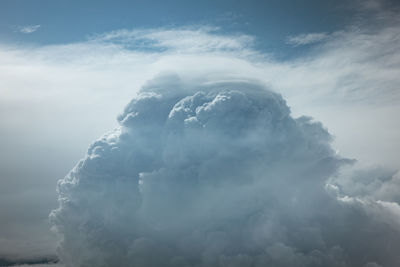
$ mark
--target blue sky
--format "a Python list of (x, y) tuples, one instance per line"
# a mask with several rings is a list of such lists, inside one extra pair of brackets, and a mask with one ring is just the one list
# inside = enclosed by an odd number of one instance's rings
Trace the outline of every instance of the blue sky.
[[(354, 7), (348, 0), (332, 1), (302, 0), (298, 1), (280, 1), (276, 0), (264, 1), (134, 1), (91, 1), (41, 0), (37, 1), (5, 0), (0, 3), (0, 37), (3, 41), (43, 44), (56, 44), (81, 41), (93, 34), (107, 32), (112, 30), (138, 28), (174, 27), (184, 25), (216, 25), (222, 28), (225, 33), (242, 32), (257, 37), (257, 46), (265, 51), (273, 52), (278, 56), (286, 57), (293, 54), (293, 48), (285, 43), (287, 37), (301, 33), (318, 32), (333, 32), (346, 26), (353, 19)], [(17, 28), (28, 25), (41, 25), (34, 34), (22, 34)]]
[(106, 132), (118, 126), (116, 118), (130, 100), (147, 81), (162, 73), (177, 73), (190, 86), (197, 83), (246, 79), (259, 81), (283, 96), (295, 117), (306, 115), (321, 121), (334, 137), (333, 147), (345, 157), (357, 159), (360, 166), (382, 166), (391, 170), (399, 170), (400, 132), (398, 121), (400, 110), (399, 74), (400, 70), (400, 32), (399, 5), (394, 1), (377, 0), (359, 1), (340, 0), (258, 1), (121, 1), (1, 0), (0, 6), (0, 148), (0, 256), (26, 257), (34, 255), (54, 254), (56, 239), (49, 230), (48, 213), (57, 206), (56, 183), (85, 155), (88, 145)]

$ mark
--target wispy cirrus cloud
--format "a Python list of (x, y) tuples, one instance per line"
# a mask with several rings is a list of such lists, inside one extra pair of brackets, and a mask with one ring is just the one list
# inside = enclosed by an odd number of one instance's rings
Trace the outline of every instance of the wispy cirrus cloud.
[(327, 39), (329, 35), (326, 33), (305, 33), (307, 34), (302, 34), (288, 37), (286, 43), (295, 46), (299, 46), (313, 44), (323, 41)]
[(22, 26), (18, 27), (18, 31), (21, 33), (28, 34), (35, 32), (42, 26), (40, 25), (25, 25), (27, 26)]
[(228, 35), (221, 34), (221, 28), (201, 25), (197, 27), (160, 28), (154, 29), (130, 30), (124, 29), (96, 35), (91, 37), (90, 40), (96, 42), (101, 42), (119, 44), (126, 48), (135, 50), (146, 49), (153, 49), (153, 51), (163, 52), (163, 51), (184, 53), (221, 52), (227, 52), (231, 51), (240, 52), (238, 51), (251, 53), (250, 47), (254, 44), (254, 37), (246, 34)]

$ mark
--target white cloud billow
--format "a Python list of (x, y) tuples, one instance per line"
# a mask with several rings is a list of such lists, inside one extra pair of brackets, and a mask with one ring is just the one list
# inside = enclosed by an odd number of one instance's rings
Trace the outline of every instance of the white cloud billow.
[[(385, 221), (374, 220), (375, 205), (364, 201), (344, 201), (338, 186), (334, 184), (339, 168), (353, 162), (339, 156), (331, 147), (331, 136), (320, 124), (307, 117), (293, 118), (286, 103), (279, 94), (270, 91), (259, 83), (252, 81), (228, 81), (191, 84), (175, 75), (156, 77), (146, 84), (118, 118), (120, 126), (93, 143), (87, 154), (67, 176), (58, 183), (60, 208), (52, 212), (51, 219), (61, 238), (59, 253), (62, 260), (67, 266), (272, 266), (374, 266), (375, 262), (393, 266), (397, 259), (396, 249), (400, 243), (399, 228), (386, 226)], [(393, 213), (380, 212), (388, 219)]]

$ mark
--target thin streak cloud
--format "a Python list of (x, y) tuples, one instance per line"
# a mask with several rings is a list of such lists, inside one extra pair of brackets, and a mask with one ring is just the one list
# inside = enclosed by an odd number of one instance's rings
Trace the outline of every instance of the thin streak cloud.
[(19, 27), (19, 32), (24, 34), (28, 34), (36, 32), (41, 26), (42, 25), (26, 25), (28, 26), (23, 26)]
[(314, 44), (325, 40), (329, 35), (326, 33), (308, 33), (306, 34), (302, 34), (294, 36), (291, 36), (287, 38), (287, 43), (294, 46), (301, 46), (305, 45)]
[(221, 29), (209, 26), (201, 26), (193, 27), (171, 28), (145, 29), (139, 30), (120, 30), (94, 36), (90, 39), (95, 42), (119, 43), (125, 47), (133, 50), (146, 48), (161, 52), (167, 51), (171, 52), (188, 53), (219, 52), (228, 51), (235, 52), (242, 51), (253, 46), (254, 41), (254, 37), (245, 34), (229, 35), (225, 35), (221, 34)]

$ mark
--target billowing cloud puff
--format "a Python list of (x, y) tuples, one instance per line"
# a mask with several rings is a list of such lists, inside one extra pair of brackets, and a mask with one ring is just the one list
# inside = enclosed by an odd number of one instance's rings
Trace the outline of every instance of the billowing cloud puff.
[[(118, 118), (120, 127), (103, 136), (89, 147), (87, 154), (65, 178), (59, 181), (58, 189), (60, 207), (51, 213), (51, 220), (61, 238), (59, 252), (61, 260), (68, 266), (175, 266), (238, 266), (242, 267), (259, 266), (295, 267), (330, 266), (396, 266), (398, 259), (396, 248), (400, 247), (400, 238), (396, 224), (387, 223), (385, 218), (392, 216), (394, 201), (370, 201), (350, 194), (340, 183), (339, 168), (352, 162), (339, 156), (331, 147), (332, 137), (322, 125), (308, 117), (293, 118), (286, 103), (280, 95), (253, 81), (209, 82), (188, 86), (176, 76), (160, 77), (146, 84)], [(387, 213), (379, 208), (388, 204)], [(375, 218), (374, 214), (382, 214), (380, 219)]]

